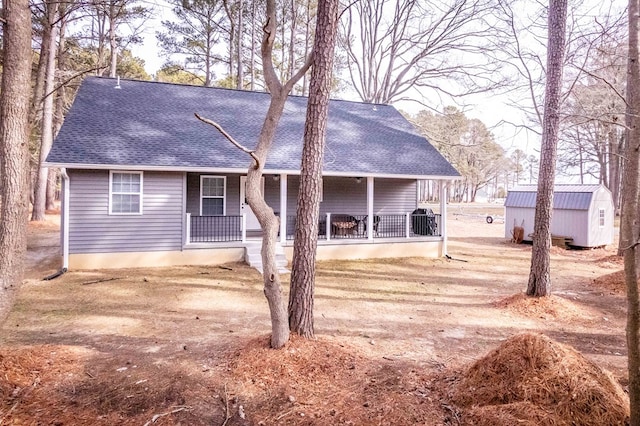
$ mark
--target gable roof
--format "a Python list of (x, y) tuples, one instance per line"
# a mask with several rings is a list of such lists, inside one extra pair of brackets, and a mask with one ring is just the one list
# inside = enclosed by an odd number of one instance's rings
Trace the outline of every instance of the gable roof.
[[(121, 79), (118, 90), (115, 78), (89, 77), (84, 80), (47, 159), (47, 165), (72, 168), (118, 168), (196, 171), (213, 170), (229, 172), (245, 172), (250, 163), (250, 157), (235, 147), (213, 128), (195, 118), (194, 112), (217, 122), (240, 143), (251, 149), (255, 145), (268, 107), (270, 96), (266, 93)], [(323, 171), (327, 175), (397, 176), (454, 178), (460, 175), (423, 136), (392, 106), (332, 100), (329, 107), (329, 118)], [(265, 168), (265, 173), (299, 173), (307, 102), (307, 97), (289, 96)]]
[[(601, 185), (554, 185), (553, 209), (562, 210), (588, 210), (591, 204), (594, 193), (603, 188)], [(505, 202), (505, 207), (528, 208), (535, 208), (537, 192), (537, 185), (522, 185), (509, 190)]]

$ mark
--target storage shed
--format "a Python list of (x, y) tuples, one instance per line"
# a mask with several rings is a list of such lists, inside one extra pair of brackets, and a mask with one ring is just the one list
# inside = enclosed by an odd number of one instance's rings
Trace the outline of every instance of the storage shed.
[[(573, 238), (568, 244), (578, 247), (598, 247), (613, 243), (614, 233), (614, 208), (611, 192), (602, 185), (554, 185), (553, 211), (551, 227), (552, 235)], [(505, 238), (512, 238), (513, 226), (522, 226), (524, 230), (524, 241), (531, 241), (534, 228), (535, 209), (537, 190), (537, 185), (522, 185), (509, 190), (505, 203)]]

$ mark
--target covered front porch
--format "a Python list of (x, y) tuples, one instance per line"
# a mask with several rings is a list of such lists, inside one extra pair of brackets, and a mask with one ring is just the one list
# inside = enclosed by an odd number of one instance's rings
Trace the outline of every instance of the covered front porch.
[[(330, 245), (360, 245), (390, 243), (394, 244), (424, 242), (438, 243), (440, 256), (446, 252), (446, 203), (441, 202), (435, 213), (429, 208), (418, 208), (419, 180), (408, 178), (325, 176), (323, 180), (322, 198), (317, 229), (319, 246)], [(244, 175), (217, 176), (189, 173), (186, 180), (187, 208), (184, 220), (185, 239), (184, 244), (185, 249), (230, 246), (240, 246), (261, 236), (261, 232), (258, 222), (244, 199)], [(279, 242), (284, 247), (292, 247), (296, 225), (296, 202), (299, 185), (299, 175), (270, 174), (263, 177), (263, 191), (266, 201), (280, 219)], [(221, 214), (205, 214), (206, 206), (213, 204)], [(438, 180), (442, 195), (446, 191), (445, 180)], [(210, 178), (214, 180), (213, 191), (205, 187), (211, 186)]]

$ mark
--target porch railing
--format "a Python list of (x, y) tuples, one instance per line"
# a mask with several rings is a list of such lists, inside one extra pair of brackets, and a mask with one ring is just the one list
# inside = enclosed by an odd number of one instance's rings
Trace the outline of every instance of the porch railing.
[[(405, 213), (407, 214), (374, 215), (372, 222), (372, 238), (411, 238), (429, 236), (442, 236), (441, 215), (432, 213), (426, 214), (419, 214)], [(369, 222), (367, 215), (332, 214), (328, 213), (319, 219), (318, 240), (364, 239), (368, 238), (367, 226)], [(296, 216), (287, 216), (287, 231), (286, 240), (294, 240)]]
[[(405, 214), (374, 215), (371, 221), (372, 227), (372, 238), (412, 238), (430, 236), (442, 237), (441, 214), (417, 214), (407, 213)], [(187, 212), (186, 217), (186, 241), (192, 243), (229, 242), (246, 241), (246, 219), (244, 215), (234, 216), (193, 216)], [(368, 239), (369, 235), (367, 228), (369, 221), (367, 215), (333, 214), (329, 213), (319, 218), (318, 231), (318, 240)], [(294, 240), (296, 216), (287, 216), (286, 240)]]
[(192, 216), (187, 213), (187, 241), (192, 243), (203, 242), (220, 242), (243, 241), (245, 237), (243, 231), (244, 216)]

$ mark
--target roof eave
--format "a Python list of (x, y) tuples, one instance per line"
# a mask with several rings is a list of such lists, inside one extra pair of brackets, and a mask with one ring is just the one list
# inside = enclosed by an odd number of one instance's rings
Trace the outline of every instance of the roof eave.
[[(183, 166), (185, 167), (173, 166), (135, 165), (116, 165), (94, 164), (46, 162), (42, 164), (46, 167), (74, 169), (91, 170), (125, 170), (148, 171), (181, 172), (206, 173), (214, 173), (247, 174), (247, 168), (219, 168), (203, 167)], [(433, 175), (394, 174), (376, 173), (362, 173), (357, 171), (349, 172), (341, 172), (325, 171), (322, 176), (349, 177), (367, 177), (401, 179), (436, 180), (454, 181), (463, 179), (461, 176)], [(262, 170), (264, 175), (273, 174), (300, 175), (300, 170), (276, 169), (267, 169)]]

